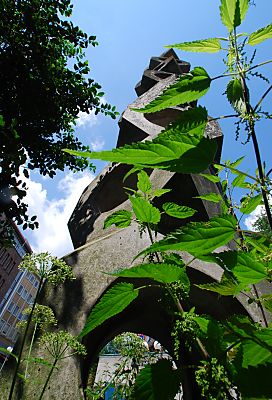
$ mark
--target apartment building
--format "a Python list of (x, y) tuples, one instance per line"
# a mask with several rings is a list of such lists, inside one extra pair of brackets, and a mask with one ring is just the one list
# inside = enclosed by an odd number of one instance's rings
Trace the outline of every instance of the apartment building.
[[(8, 348), (13, 348), (19, 336), (19, 332), (16, 326), (18, 322), (24, 318), (23, 310), (33, 303), (34, 298), (36, 294), (39, 283), (39, 277), (34, 274), (27, 271), (21, 271), (18, 267), (23, 257), (26, 253), (31, 253), (32, 251), (28, 243), (19, 230), (17, 226), (13, 223), (13, 235), (14, 239), (13, 246), (8, 248), (4, 247), (0, 247), (0, 347)], [(0, 365), (4, 361), (6, 356), (0, 352)]]

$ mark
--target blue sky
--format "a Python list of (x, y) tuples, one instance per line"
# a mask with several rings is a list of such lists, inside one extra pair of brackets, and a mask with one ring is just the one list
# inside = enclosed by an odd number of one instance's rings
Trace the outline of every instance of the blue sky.
[[(164, 50), (164, 45), (205, 38), (227, 36), (227, 29), (220, 23), (219, 10), (220, 0), (207, 1), (199, 0), (184, 1), (180, 0), (140, 0), (134, 1), (114, 0), (97, 1), (85, 0), (76, 0), (72, 20), (88, 33), (97, 36), (99, 47), (88, 49), (86, 53), (91, 69), (91, 76), (102, 85), (106, 101), (117, 107), (120, 113), (136, 98), (134, 87), (139, 80), (151, 57), (161, 54)], [(67, 173), (58, 173), (54, 180), (41, 178), (38, 173), (32, 173), (31, 177), (29, 198), (30, 212), (37, 214), (40, 221), (40, 229), (33, 232), (24, 232), (35, 251), (49, 251), (60, 257), (73, 249), (66, 226), (69, 217), (78, 199), (80, 194), (93, 177), (90, 173), (75, 174)], [(112, 120), (108, 117), (80, 115), (76, 130), (80, 138), (94, 150), (109, 149), (115, 146), (118, 133), (117, 121)], [(220, 122), (224, 135), (223, 159), (234, 160), (242, 155), (247, 156), (240, 169), (255, 171), (255, 163), (251, 142), (245, 146), (240, 141), (236, 142), (233, 121), (227, 120)], [(211, 116), (215, 117), (226, 114), (232, 113), (223, 94), (227, 80), (215, 80), (207, 95), (201, 99), (200, 104), (206, 106)], [(250, 7), (248, 14), (241, 28), (242, 32), (250, 32), (271, 23), (272, 4), (271, 0), (255, 0), (256, 6)], [(212, 77), (219, 75), (226, 70), (222, 60), (223, 53), (207, 55), (176, 51), (180, 58), (190, 62), (192, 67), (203, 66)], [(259, 124), (257, 130), (263, 156), (268, 165), (272, 164), (271, 155), (271, 125), (266, 121)], [(257, 46), (256, 62), (272, 59), (271, 40)], [(252, 95), (251, 99), (254, 104), (267, 87), (260, 79), (252, 81)], [(259, 70), (272, 80), (271, 64)], [(104, 164), (97, 162), (97, 173)], [(271, 96), (266, 103), (268, 110), (271, 103)]]

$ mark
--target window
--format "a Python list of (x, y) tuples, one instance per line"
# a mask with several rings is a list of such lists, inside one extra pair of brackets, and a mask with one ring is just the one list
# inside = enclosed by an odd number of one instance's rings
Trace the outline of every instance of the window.
[(18, 294), (21, 294), (24, 288), (24, 286), (22, 285), (20, 285), (17, 291)]
[(34, 284), (35, 288), (37, 288), (39, 283), (37, 279), (36, 279)]
[(17, 316), (20, 309), (20, 307), (16, 304), (13, 311), (13, 315), (16, 316)]
[(28, 295), (28, 291), (24, 288), (22, 292), (21, 297), (25, 300), (26, 300)]
[(2, 333), (5, 335), (7, 335), (8, 332), (11, 326), (10, 324), (6, 323), (2, 329)]
[(7, 309), (10, 313), (12, 313), (15, 306), (15, 303), (12, 301), (11, 301)]
[(14, 267), (15, 265), (15, 261), (11, 260), (8, 267), (6, 268), (7, 274), (11, 274), (10, 273)]
[(27, 298), (27, 302), (29, 303), (33, 302), (33, 298), (31, 294), (29, 294)]

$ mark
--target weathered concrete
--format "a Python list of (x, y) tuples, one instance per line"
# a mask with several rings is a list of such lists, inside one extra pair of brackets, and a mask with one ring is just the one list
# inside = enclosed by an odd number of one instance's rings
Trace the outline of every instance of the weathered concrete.
[[(136, 223), (125, 229), (112, 228), (103, 231), (103, 222), (108, 215), (119, 209), (131, 209), (123, 185), (123, 178), (130, 166), (116, 164), (107, 166), (100, 174), (83, 192), (69, 222), (70, 233), (76, 250), (65, 257), (66, 261), (72, 266), (77, 279), (55, 289), (45, 288), (43, 301), (53, 308), (59, 321), (59, 327), (77, 335), (83, 327), (90, 311), (100, 298), (111, 286), (114, 280), (108, 273), (117, 269), (130, 267), (133, 259), (138, 253), (151, 243), (146, 235), (140, 238)], [(94, 330), (84, 339), (89, 353), (83, 361), (72, 358), (65, 360), (54, 374), (49, 389), (43, 398), (47, 400), (61, 399), (73, 400), (82, 398), (82, 386), (86, 385), (90, 366), (103, 346), (116, 335), (125, 331), (144, 333), (157, 339), (170, 353), (172, 349), (171, 328), (171, 317), (167, 311), (167, 305), (159, 288), (154, 288), (147, 290), (142, 290), (138, 298), (124, 311)], [(157, 199), (154, 204), (159, 207), (166, 201), (172, 201), (195, 208), (198, 212), (190, 220), (196, 221), (207, 220), (219, 212), (219, 205), (194, 198), (208, 192), (220, 192), (220, 187), (198, 175), (185, 175), (156, 170), (149, 171), (152, 183), (155, 188), (170, 188), (172, 191)], [(262, 321), (262, 317), (257, 307), (248, 305), (245, 298), (219, 297), (215, 294), (200, 290), (194, 284), (219, 280), (223, 272), (218, 265), (194, 260), (190, 265), (189, 273), (192, 284), (189, 302), (191, 306), (195, 306), (198, 313), (206, 313), (218, 318), (224, 318), (235, 313), (250, 314), (254, 320)], [(136, 87), (137, 93), (142, 95), (131, 105), (137, 107), (146, 104), (160, 93), (181, 74), (188, 71), (189, 64), (179, 60), (171, 49), (160, 57), (152, 58), (149, 67), (145, 72), (141, 81)], [(190, 105), (185, 105), (150, 115), (146, 115), (134, 112), (128, 108), (123, 114), (119, 122), (120, 130), (117, 146), (154, 137), (170, 122), (171, 122)], [(34, 393), (40, 390), (40, 386), (35, 380), (45, 376), (46, 366), (39, 369), (32, 368), (34, 384), (29, 384), (27, 389), (19, 395), (20, 399), (34, 400)], [(159, 225), (158, 238), (187, 222), (168, 217), (164, 215)], [(217, 139), (218, 145), (217, 161), (220, 157), (222, 136), (218, 123), (209, 122), (205, 135)], [(196, 400), (199, 396), (194, 387), (188, 374), (184, 387), (184, 400)], [(186, 364), (197, 355), (188, 352), (184, 348), (182, 362)], [(126, 182), (126, 186), (136, 188), (136, 177), (132, 174)], [(43, 355), (43, 349), (37, 345), (36, 350), (38, 355)], [(191, 256), (182, 252), (184, 260), (189, 261)], [(139, 280), (138, 284), (145, 284), (146, 280)], [(214, 173), (211, 169), (205, 173)]]

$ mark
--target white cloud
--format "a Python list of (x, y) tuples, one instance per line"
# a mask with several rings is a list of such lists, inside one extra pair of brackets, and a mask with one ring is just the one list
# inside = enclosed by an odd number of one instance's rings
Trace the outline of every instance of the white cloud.
[(86, 186), (94, 179), (94, 175), (88, 172), (79, 172), (75, 174), (69, 172), (59, 182), (56, 188), (55, 194), (55, 198), (49, 199), (48, 193), (41, 183), (30, 179), (27, 180), (28, 190), (26, 201), (29, 205), (29, 215), (37, 215), (39, 223), (39, 228), (32, 231), (28, 231), (27, 237), (32, 247), (35, 252), (43, 252), (47, 251), (53, 255), (57, 256), (61, 256), (73, 250), (67, 224), (72, 212), (75, 207), (80, 196)]
[(98, 122), (98, 116), (96, 115), (95, 114), (94, 110), (93, 110), (89, 112), (90, 113), (80, 111), (78, 114), (78, 118), (76, 121), (76, 126), (78, 127), (82, 127), (84, 128), (93, 126), (97, 124)]
[(102, 138), (98, 138), (92, 141), (91, 142), (91, 150), (95, 151), (99, 151), (102, 150), (105, 144), (105, 142)]
[(253, 226), (254, 223), (264, 210), (264, 206), (260, 205), (247, 217), (246, 216), (244, 223), (247, 228), (248, 229), (254, 231), (256, 230)]

